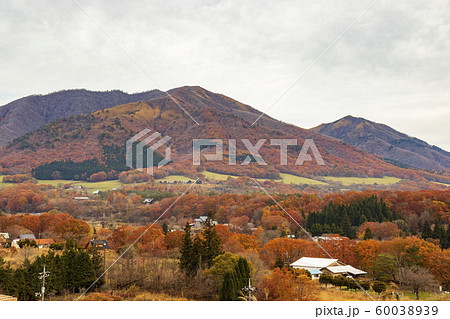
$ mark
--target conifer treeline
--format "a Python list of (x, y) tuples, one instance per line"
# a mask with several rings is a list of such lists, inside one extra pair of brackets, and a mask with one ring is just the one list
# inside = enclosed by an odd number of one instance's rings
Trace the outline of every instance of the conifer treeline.
[(233, 271), (227, 272), (224, 276), (221, 287), (219, 298), (222, 301), (234, 301), (238, 300), (244, 296), (243, 288), (247, 285), (251, 276), (251, 272), (250, 267), (246, 259), (242, 257), (240, 257)]
[(191, 277), (195, 276), (200, 269), (210, 268), (213, 264), (214, 258), (223, 253), (220, 238), (213, 226), (209, 217), (205, 224), (205, 228), (200, 236), (196, 236), (193, 238), (191, 234), (191, 228), (188, 222), (186, 225), (181, 249), (180, 264), (180, 268), (186, 275)]
[(384, 201), (376, 196), (371, 196), (347, 205), (338, 205), (331, 203), (324, 207), (321, 212), (314, 212), (309, 214), (307, 220), (307, 228), (312, 232), (313, 236), (320, 235), (324, 233), (335, 233), (352, 239), (356, 238), (356, 227), (368, 222), (389, 222), (400, 218), (396, 213), (391, 211), (387, 206)]
[[(27, 259), (18, 269), (12, 269), (0, 256), (0, 292), (16, 297), (20, 300), (31, 301), (37, 299), (36, 293), (41, 291), (42, 280), (39, 279), (39, 275), (43, 270), (44, 265), (50, 274), (46, 281), (46, 295), (59, 295), (65, 292), (78, 293), (81, 289), (89, 287), (101, 274), (103, 270), (103, 259), (97, 250), (88, 251), (77, 249), (69, 242), (61, 255), (51, 251), (48, 254), (39, 256), (32, 262)], [(104, 282), (100, 280), (96, 283), (100, 286)]]

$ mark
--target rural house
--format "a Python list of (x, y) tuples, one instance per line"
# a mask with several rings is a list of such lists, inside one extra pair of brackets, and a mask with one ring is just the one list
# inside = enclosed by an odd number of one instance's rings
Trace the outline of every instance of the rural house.
[(106, 240), (90, 240), (87, 244), (85, 248), (86, 250), (92, 247), (98, 250), (107, 250), (111, 248)]
[(323, 258), (303, 257), (289, 265), (292, 267), (299, 269), (303, 269), (308, 270), (311, 274), (313, 279), (318, 279), (321, 273), (326, 273), (332, 275), (343, 275), (347, 276), (356, 277), (361, 276), (366, 274), (366, 272), (355, 268), (349, 265), (345, 265), (337, 260), (339, 259)]

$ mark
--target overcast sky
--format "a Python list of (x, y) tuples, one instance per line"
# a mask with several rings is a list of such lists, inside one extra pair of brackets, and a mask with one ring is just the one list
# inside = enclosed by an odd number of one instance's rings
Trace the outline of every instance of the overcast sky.
[[(178, 0), (145, 1), (97, 1), (77, 0), (165, 90), (185, 85), (199, 85), (211, 91), (224, 94), (263, 111), (273, 104), (320, 54), (362, 13), (369, 7), (373, 0), (244, 1)], [(450, 0), (410, 0), (392, 1), (380, 0), (323, 56), (297, 84), (267, 112), (272, 117), (307, 128), (336, 120), (349, 114), (382, 123), (450, 151)], [(43, 94), (64, 89), (83, 88), (94, 90), (120, 89), (130, 93), (158, 88), (78, 6), (73, 0), (47, 1), (0, 0), (0, 105), (30, 94)]]

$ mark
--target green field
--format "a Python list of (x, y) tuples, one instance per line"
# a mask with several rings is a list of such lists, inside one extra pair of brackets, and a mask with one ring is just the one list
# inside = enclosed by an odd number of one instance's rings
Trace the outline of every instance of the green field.
[(392, 185), (397, 183), (402, 180), (401, 179), (393, 177), (386, 176), (382, 178), (372, 178), (350, 177), (336, 177), (324, 176), (320, 178), (331, 182), (339, 182), (343, 184), (341, 185), (348, 186), (354, 184), (367, 184)]
[(316, 185), (328, 185), (327, 183), (320, 181), (303, 177), (301, 177), (290, 174), (281, 173), (282, 180), (280, 180), (284, 183), (289, 184), (296, 184), (303, 185), (301, 184)]
[[(276, 180), (272, 179), (256, 178), (256, 180), (261, 181), (273, 181), (282, 182), (286, 184), (296, 184), (301, 185), (305, 184), (314, 185), (326, 185), (328, 184), (324, 182), (297, 176), (290, 174), (286, 174), (282, 173), (280, 174), (282, 178), (283, 179)], [(221, 174), (205, 171), (204, 170), (203, 174), (206, 178), (221, 181), (227, 180), (229, 177), (233, 178), (237, 178), (236, 176)]]
[[(80, 185), (84, 187), (89, 193), (91, 193), (97, 190), (104, 192), (112, 190), (112, 189), (121, 187), (121, 186), (145, 184), (146, 183), (127, 184), (123, 184), (118, 180), (114, 180), (99, 182), (73, 181), (71, 180), (38, 180), (38, 185), (51, 185), (55, 187), (67, 184), (76, 185)], [(173, 175), (160, 179), (156, 179), (155, 182), (164, 181), (171, 181), (169, 182), (178, 181), (196, 181), (190, 178), (180, 175)], [(17, 185), (13, 183), (3, 183), (3, 175), (0, 175), (0, 189), (15, 185)]]
[(220, 174), (207, 171), (205, 171), (201, 173), (206, 177), (204, 178), (220, 181), (224, 181), (228, 179), (229, 177), (233, 178), (237, 178), (237, 176), (228, 175), (224, 174)]
[(450, 187), (450, 184), (447, 184), (439, 182), (433, 182), (433, 183), (446, 186), (449, 187)]
[[(39, 180), (37, 184), (42, 184), (51, 185), (56, 187), (63, 184), (81, 185), (91, 193), (96, 190), (103, 191), (111, 190), (126, 185), (117, 180), (98, 182), (73, 181), (67, 180)], [(324, 176), (319, 178), (331, 182), (340, 182), (344, 186), (348, 186), (354, 184), (362, 184), (371, 185), (375, 184), (384, 185), (391, 185), (399, 182), (401, 180), (394, 177), (372, 178), (348, 177), (336, 177)], [(306, 185), (329, 185), (326, 182), (297, 176), (290, 174), (280, 173), (282, 179), (276, 180), (259, 178), (255, 179), (262, 182), (265, 181), (275, 181), (282, 182), (286, 184)], [(238, 178), (235, 176), (204, 171), (202, 174), (208, 179), (219, 181), (226, 181), (229, 177), (234, 178)], [(193, 179), (180, 175), (173, 175), (160, 179), (156, 179), (155, 182), (164, 181), (194, 181)], [(13, 183), (3, 183), (3, 175), (0, 175), (0, 189), (3, 188), (14, 185)]]
[(171, 181), (169, 182), (178, 181), (195, 181), (195, 179), (191, 179), (187, 177), (180, 175), (169, 175), (171, 176), (167, 176), (161, 179), (155, 179), (155, 182), (164, 181)]
[[(96, 190), (102, 191), (106, 191), (126, 185), (120, 182), (119, 180), (115, 180), (99, 182), (71, 181), (73, 180), (38, 180), (38, 185), (51, 185), (57, 187), (65, 184), (80, 185), (84, 187), (87, 191), (91, 193)], [(13, 183), (3, 183), (3, 175), (0, 175), (0, 188), (3, 188), (15, 185), (17, 185)]]

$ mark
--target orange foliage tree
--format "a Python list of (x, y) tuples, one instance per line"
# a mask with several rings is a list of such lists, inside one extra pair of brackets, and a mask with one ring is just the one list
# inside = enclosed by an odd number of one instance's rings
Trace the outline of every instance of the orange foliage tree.
[(270, 275), (266, 275), (263, 279), (259, 289), (264, 295), (264, 300), (285, 301), (304, 301), (317, 300), (319, 291), (318, 284), (309, 278), (305, 272), (301, 270), (290, 270), (275, 268)]

